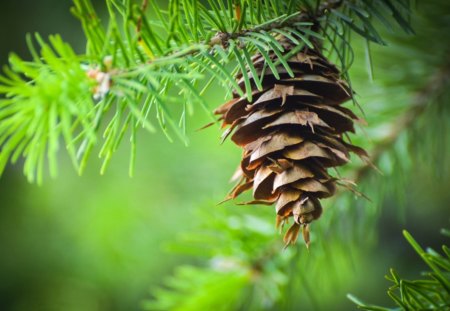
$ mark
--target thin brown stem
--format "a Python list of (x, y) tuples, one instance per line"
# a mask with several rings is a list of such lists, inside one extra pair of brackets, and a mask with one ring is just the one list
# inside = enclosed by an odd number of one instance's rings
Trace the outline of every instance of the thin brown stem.
[[(140, 15), (137, 21), (136, 27), (136, 31), (138, 39), (139, 42), (141, 39), (142, 20), (143, 19), (142, 15)], [(148, 0), (143, 0), (142, 3), (141, 8), (142, 14), (145, 14), (145, 12), (148, 6)]]
[[(371, 156), (372, 163), (377, 163), (383, 154), (392, 148), (402, 133), (413, 125), (416, 121), (425, 111), (433, 97), (436, 97), (441, 92), (446, 89), (448, 84), (450, 81), (450, 62), (436, 71), (431, 77), (423, 88), (413, 98), (411, 106), (400, 118), (396, 120), (392, 127), (392, 130), (388, 136), (382, 141), (378, 143)], [(358, 181), (363, 179), (372, 171), (370, 166), (366, 165), (356, 171), (355, 180)]]
[[(229, 46), (229, 41), (243, 37), (252, 32), (271, 31), (274, 29), (278, 29), (292, 26), (297, 23), (302, 22), (317, 22), (318, 19), (326, 15), (332, 9), (336, 9), (342, 4), (342, 0), (338, 0), (336, 1), (326, 1), (321, 5), (315, 14), (311, 14), (307, 12), (300, 12), (297, 14), (285, 19), (249, 29), (242, 30), (238, 32), (219, 32), (213, 37), (209, 41), (200, 43), (200, 46), (205, 47), (212, 47), (216, 45), (221, 45), (225, 47)], [(184, 51), (176, 51), (168, 55), (163, 56), (162, 58), (167, 58), (173, 55), (180, 57), (192, 55), (198, 53), (201, 48), (195, 48)], [(158, 61), (157, 57), (152, 61)]]

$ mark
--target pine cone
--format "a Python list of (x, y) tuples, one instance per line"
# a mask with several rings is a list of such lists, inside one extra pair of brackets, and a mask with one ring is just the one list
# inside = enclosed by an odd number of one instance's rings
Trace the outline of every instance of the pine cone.
[[(231, 134), (231, 139), (243, 149), (243, 157), (239, 170), (235, 176), (239, 181), (227, 198), (233, 199), (243, 192), (252, 189), (254, 201), (243, 204), (275, 204), (277, 226), (282, 226), (292, 216), (294, 223), (285, 234), (284, 241), (287, 245), (295, 243), (301, 227), (305, 244), (309, 246), (309, 223), (320, 217), (322, 210), (320, 199), (332, 196), (336, 188), (336, 179), (330, 176), (326, 170), (349, 162), (349, 152), (353, 152), (364, 158), (368, 157), (364, 150), (344, 141), (343, 136), (344, 132), (354, 132), (354, 121), (358, 120), (357, 116), (350, 110), (340, 105), (352, 97), (349, 87), (340, 77), (339, 70), (331, 64), (317, 51), (305, 48), (287, 61), (294, 74), (291, 78), (282, 64), (276, 67), (280, 80), (267, 68), (264, 57), (258, 54), (251, 59), (259, 75), (263, 74), (263, 90), (257, 90), (251, 71), (247, 72), (252, 84), (252, 101), (234, 94), (234, 98), (216, 109), (215, 113), (221, 115), (223, 127), (230, 126), (223, 135), (223, 140)], [(280, 42), (287, 53), (294, 47), (283, 38)], [(241, 75), (237, 77), (239, 86), (244, 90), (244, 80)], [(275, 64), (278, 59), (274, 52), (270, 56)]]

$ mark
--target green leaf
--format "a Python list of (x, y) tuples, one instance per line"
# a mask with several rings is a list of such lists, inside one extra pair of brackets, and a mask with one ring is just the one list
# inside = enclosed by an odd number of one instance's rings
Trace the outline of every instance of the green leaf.
[(265, 63), (268, 65), (272, 72), (275, 78), (279, 80), (280, 78), (278, 71), (276, 67), (271, 59), (269, 55), (262, 47), (258, 46), (257, 45), (257, 50), (258, 48), (260, 54), (264, 57)]
[(243, 77), (246, 90), (246, 96), (249, 102), (252, 102), (252, 89), (250, 80), (249, 76), (247, 72), (246, 64), (245, 64), (243, 59), (240, 54), (241, 53), (237, 48), (233, 42), (230, 46), (230, 49), (233, 51), (236, 58), (238, 62), (242, 76)]
[(252, 61), (251, 56), (247, 48), (242, 48), (242, 49), (245, 60), (246, 63), (252, 74), (252, 77), (255, 84), (258, 90), (261, 91), (263, 90), (262, 82)]

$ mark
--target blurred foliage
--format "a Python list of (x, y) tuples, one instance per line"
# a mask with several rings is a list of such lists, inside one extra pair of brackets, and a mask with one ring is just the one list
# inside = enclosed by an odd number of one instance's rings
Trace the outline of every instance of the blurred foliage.
[[(238, 150), (229, 144), (218, 147), (219, 132), (214, 128), (199, 132), (194, 131), (209, 121), (199, 113), (186, 119), (186, 134), (191, 141), (188, 149), (176, 141), (170, 144), (163, 135), (138, 131), (134, 178), (127, 178), (129, 150), (120, 144), (105, 177), (99, 177), (97, 172), (103, 161), (94, 158), (86, 165), (84, 177), (80, 178), (73, 173), (71, 160), (61, 153), (56, 154), (60, 178), (49, 179), (40, 187), (24, 183), (20, 177), (21, 157), (15, 165), (8, 165), (0, 183), (0, 303), (3, 310), (136, 310), (141, 305), (146, 310), (210, 310), (351, 310), (355, 306), (344, 297), (348, 293), (384, 305), (393, 303), (383, 292), (387, 286), (379, 277), (393, 265), (404, 279), (413, 279), (422, 268), (411, 250), (404, 245), (400, 232), (405, 227), (422, 244), (436, 249), (442, 244), (435, 228), (448, 226), (449, 186), (449, 116), (448, 43), (449, 9), (448, 1), (419, 1), (411, 17), (416, 36), (378, 31), (388, 46), (378, 47), (352, 36), (353, 63), (349, 75), (369, 125), (350, 138), (371, 150), (383, 175), (364, 169), (358, 161), (339, 173), (346, 177), (356, 176), (360, 190), (370, 198), (371, 202), (347, 192), (328, 202), (321, 220), (313, 225), (312, 245), (309, 253), (302, 244), (283, 251), (280, 237), (272, 226), (272, 209), (267, 207), (215, 206), (226, 194), (225, 184), (239, 158)], [(3, 0), (0, 20), (1, 60), (15, 46), (21, 59), (28, 59), (21, 31), (40, 31), (45, 38), (53, 28), (62, 34), (78, 54), (83, 54), (82, 39), (73, 29), (75, 24), (68, 14), (69, 1), (43, 0), (9, 3)], [(211, 108), (221, 103), (226, 94), (224, 88), (212, 87), (205, 91), (204, 98)], [(171, 114), (181, 116), (183, 108), (168, 102)], [(104, 26), (110, 13), (105, 12), (98, 15)], [(114, 110), (104, 115), (107, 123), (114, 114)], [(347, 49), (345, 61), (350, 61), (352, 53)], [(95, 145), (92, 153), (100, 153), (101, 146)], [(97, 9), (104, 9), (103, 1), (97, 1)], [(375, 27), (384, 21), (374, 18)], [(343, 40), (335, 46), (349, 46)], [(155, 114), (149, 121), (158, 124)], [(101, 65), (103, 58), (91, 62)], [(368, 84), (371, 74), (375, 80)], [(370, 56), (371, 62), (363, 61)]]
[[(218, 210), (198, 212), (197, 219), (202, 220), (197, 229), (181, 235), (178, 242), (171, 245), (171, 250), (177, 253), (190, 254), (203, 261), (201, 266), (183, 266), (176, 271), (174, 276), (168, 279), (164, 288), (157, 288), (151, 291), (157, 299), (144, 302), (144, 310), (187, 310), (202, 309), (241, 310), (290, 310), (301, 304), (306, 309), (328, 308), (345, 309), (346, 300), (334, 301), (337, 291), (344, 295), (344, 285), (354, 287), (359, 282), (351, 276), (363, 269), (361, 253), (351, 251), (354, 246), (350, 240), (343, 243), (344, 237), (318, 233), (324, 241), (316, 240), (316, 235), (313, 236), (314, 248), (308, 253), (303, 244), (283, 250), (283, 243), (274, 229), (271, 211), (262, 210), (251, 215), (239, 213), (237, 207), (227, 206)], [(314, 233), (324, 228), (314, 227)], [(332, 228), (335, 235), (337, 228)]]

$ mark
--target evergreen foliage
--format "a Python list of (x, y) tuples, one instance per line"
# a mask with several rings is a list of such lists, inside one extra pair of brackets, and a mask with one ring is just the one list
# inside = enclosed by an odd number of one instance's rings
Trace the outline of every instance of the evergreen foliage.
[[(154, 1), (106, 0), (109, 17), (106, 23), (101, 21), (89, 0), (74, 0), (73, 14), (81, 20), (87, 40), (86, 52), (79, 56), (57, 35), (45, 40), (38, 35), (26, 38), (34, 59), (26, 62), (13, 54), (0, 79), (0, 173), (10, 160), (14, 163), (24, 156), (24, 173), (30, 181), (42, 182), (46, 165), (53, 176), (57, 173), (57, 153), (63, 144), (80, 174), (96, 146), (103, 161), (102, 173), (125, 137), (131, 141), (130, 175), (134, 165), (137, 131), (141, 128), (153, 133), (159, 126), (170, 140), (174, 134), (187, 143), (187, 122), (198, 104), (210, 115), (204, 95), (209, 88), (219, 85), (230, 95), (233, 91), (243, 96), (251, 96), (249, 79), (243, 72), (252, 68), (251, 56), (258, 52), (264, 56), (270, 70), (276, 75), (275, 67), (282, 64), (289, 73), (289, 64), (272, 62), (267, 52), (284, 53), (275, 39), (279, 34), (287, 38), (300, 50), (321, 41), (327, 56), (339, 66), (343, 77), (357, 93), (363, 96), (365, 116), (369, 125), (364, 134), (352, 136), (352, 140), (372, 151), (372, 159), (384, 174), (383, 180), (358, 161), (346, 170), (361, 187), (356, 196), (368, 196), (373, 202), (355, 199), (349, 195), (340, 195), (329, 202), (328, 216), (315, 226), (312, 237), (313, 249), (310, 254), (299, 248), (287, 249), (279, 256), (282, 245), (272, 227), (271, 214), (261, 211), (251, 216), (231, 211), (218, 211), (198, 217), (202, 222), (199, 231), (187, 233), (175, 248), (180, 252), (193, 254), (197, 264), (180, 267), (164, 286), (151, 292), (152, 297), (143, 307), (150, 310), (290, 310), (300, 304), (307, 309), (333, 308), (318, 304), (318, 287), (322, 296), (329, 296), (354, 273), (352, 261), (363, 260), (351, 252), (353, 248), (369, 248), (375, 241), (374, 225), (380, 212), (378, 207), (385, 195), (398, 195), (398, 207), (405, 199), (404, 185), (418, 166), (434, 179), (444, 178), (450, 174), (446, 156), (450, 153), (448, 141), (449, 125), (449, 42), (435, 38), (445, 38), (449, 34), (448, 2), (436, 0), (418, 4), (411, 14), (409, 0), (353, 0), (331, 1), (295, 0), (286, 1), (230, 0), (226, 1), (170, 0), (166, 6), (160, 6)], [(403, 311), (418, 305), (441, 307), (448, 297), (448, 271), (441, 275), (435, 271), (437, 277), (424, 281), (403, 281), (393, 272), (394, 288), (389, 291)], [(418, 249), (420, 255), (438, 266), (448, 269), (448, 259), (431, 251), (426, 253)], [(378, 57), (373, 43), (385, 45), (383, 57)], [(391, 74), (390, 70), (394, 65), (404, 68), (400, 76)], [(234, 75), (243, 74), (244, 88), (236, 84)], [(414, 27), (418, 34), (414, 39), (399, 33), (399, 28), (411, 35)], [(366, 53), (366, 73), (357, 56)], [(389, 310), (369, 306), (359, 303), (368, 310)], [(408, 241), (417, 248), (417, 243), (407, 234)], [(332, 283), (324, 276), (338, 275)], [(368, 76), (374, 78), (374, 84), (367, 85)], [(407, 290), (396, 297), (393, 290), (403, 290)]]
[[(30, 181), (42, 181), (46, 161), (52, 175), (56, 175), (56, 154), (61, 136), (76, 168), (81, 174), (95, 145), (101, 142), (99, 156), (104, 161), (100, 172), (104, 172), (113, 154), (119, 146), (125, 135), (129, 136), (131, 147), (130, 174), (133, 170), (136, 148), (136, 131), (141, 127), (149, 131), (154, 130), (151, 114), (156, 114), (157, 121), (170, 140), (173, 132), (187, 143), (186, 126), (187, 118), (196, 103), (211, 112), (202, 96), (207, 88), (216, 83), (243, 96), (251, 97), (249, 77), (244, 74), (245, 88), (241, 89), (234, 79), (234, 74), (246, 72), (246, 66), (253, 68), (250, 57), (257, 50), (264, 56), (270, 70), (277, 76), (276, 66), (269, 57), (267, 51), (273, 51), (291, 76), (289, 65), (283, 60), (298, 52), (305, 45), (311, 47), (313, 38), (323, 39), (330, 53), (338, 59), (344, 79), (348, 79), (348, 69), (354, 59), (349, 37), (355, 32), (369, 41), (384, 44), (374, 24), (377, 18), (390, 30), (395, 22), (408, 32), (413, 32), (408, 22), (408, 0), (402, 0), (364, 1), (330, 1), (326, 2), (301, 0), (281, 1), (262, 1), (258, 0), (224, 1), (173, 0), (164, 8), (158, 6), (155, 1), (144, 0), (141, 4), (128, 0), (106, 0), (109, 16), (106, 27), (96, 13), (90, 0), (75, 0), (72, 13), (81, 20), (87, 41), (85, 55), (75, 55), (67, 44), (57, 36), (49, 38), (47, 43), (38, 36), (27, 38), (34, 59), (30, 63), (12, 55), (10, 63), (1, 79), (0, 91), (6, 98), (1, 101), (1, 118), (0, 141), (3, 145), (0, 160), (0, 173), (10, 159), (14, 164), (21, 155), (25, 158), (24, 172)], [(282, 57), (283, 48), (274, 38), (282, 34), (298, 47)]]

